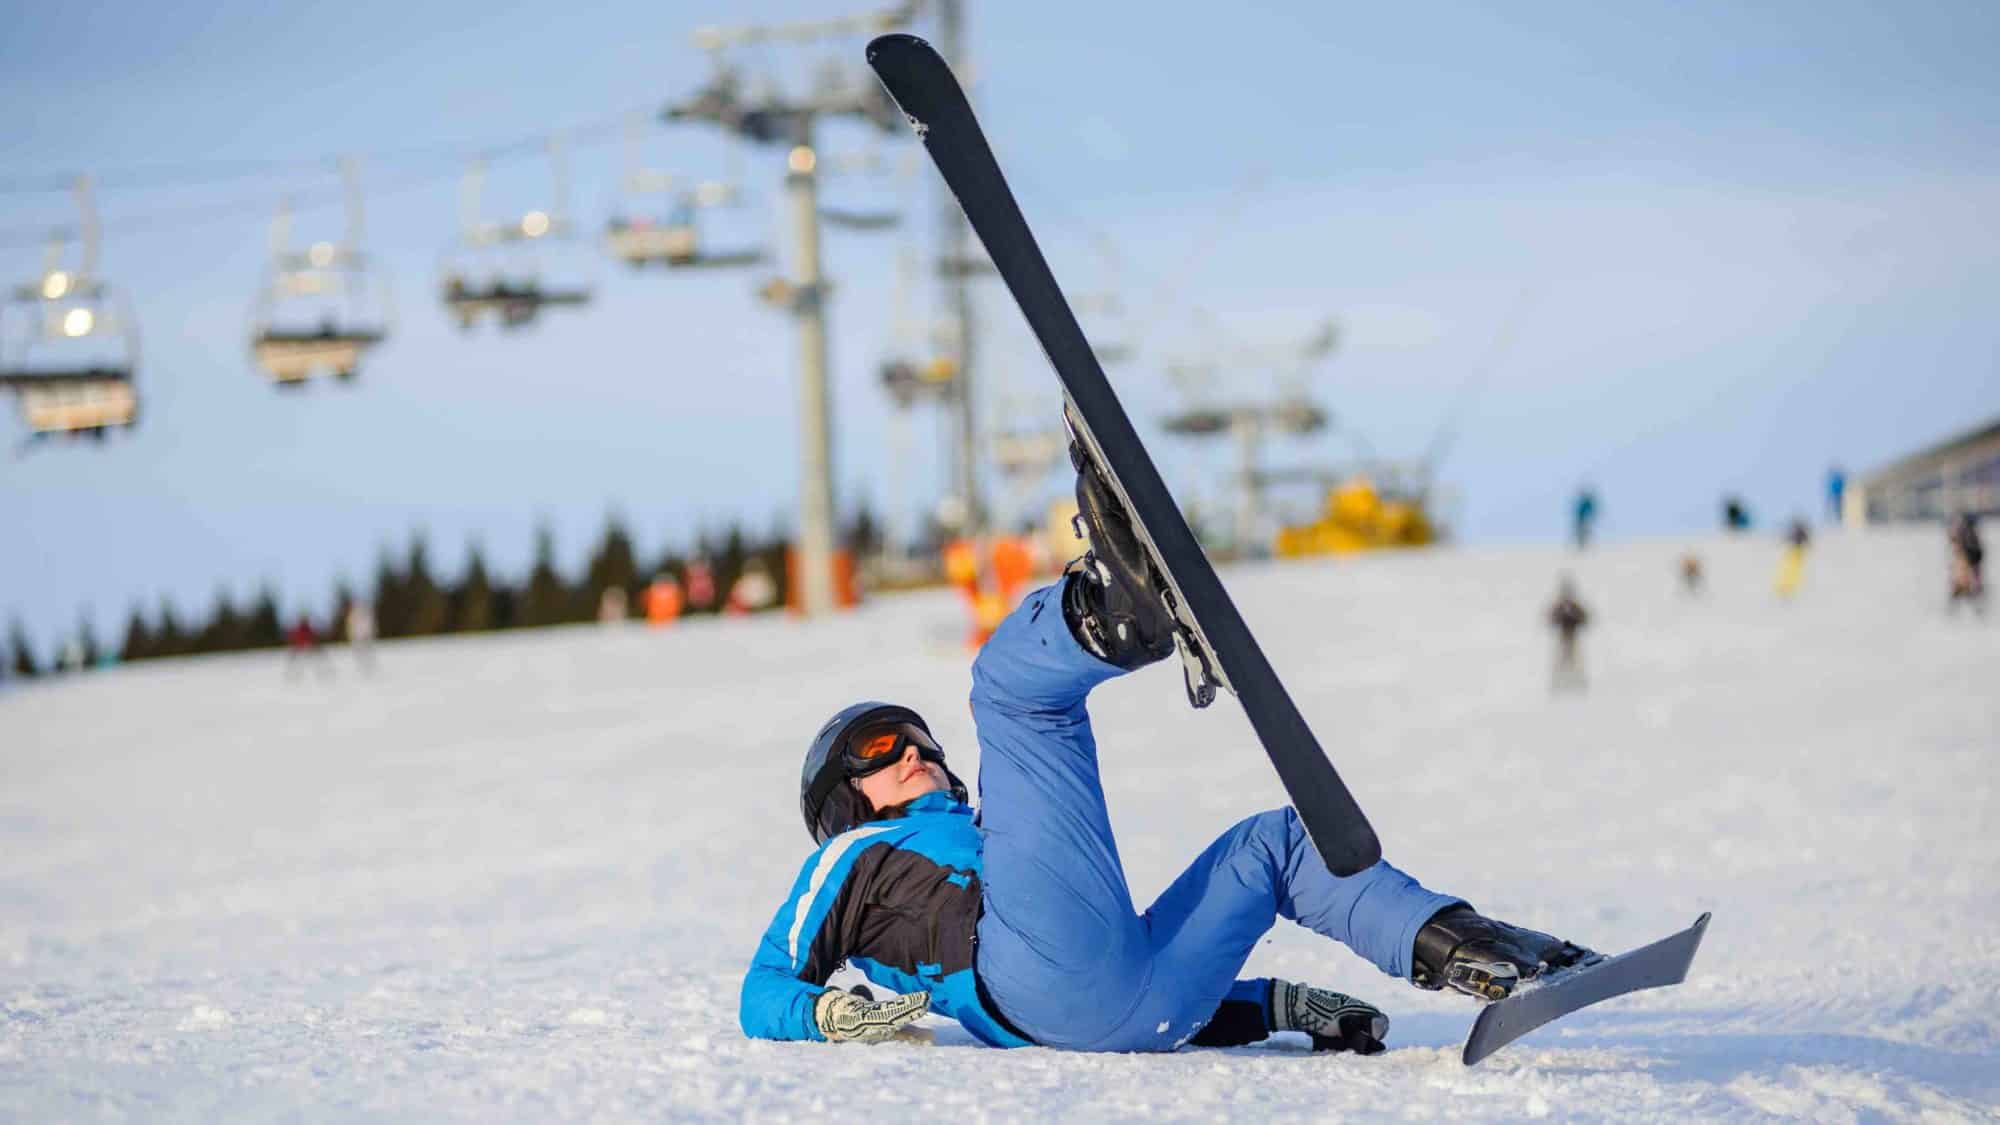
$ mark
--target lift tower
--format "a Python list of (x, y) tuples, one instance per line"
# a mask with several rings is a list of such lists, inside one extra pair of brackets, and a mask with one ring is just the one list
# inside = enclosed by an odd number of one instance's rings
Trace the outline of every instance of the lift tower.
[(750, 84), (725, 55), (730, 49), (765, 44), (804, 44), (824, 39), (875, 35), (905, 26), (915, 12), (913, 3), (847, 18), (768, 25), (700, 29), (694, 43), (710, 53), (716, 64), (711, 79), (690, 98), (663, 110), (667, 121), (709, 122), (755, 144), (788, 146), (785, 185), (794, 243), (790, 275), (763, 287), (762, 295), (792, 316), (797, 326), (800, 367), (797, 391), (800, 471), (797, 541), (797, 605), (807, 617), (829, 613), (836, 605), (833, 571), (834, 531), (830, 401), (825, 304), (827, 287), (821, 270), (816, 125), (823, 118), (849, 116), (892, 135), (906, 128), (903, 117), (872, 76), (860, 65), (832, 65), (818, 71), (808, 93), (790, 98), (771, 83)]

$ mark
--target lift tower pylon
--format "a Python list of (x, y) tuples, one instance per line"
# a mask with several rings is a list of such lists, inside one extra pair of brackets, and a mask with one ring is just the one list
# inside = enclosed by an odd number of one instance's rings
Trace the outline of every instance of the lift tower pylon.
[(889, 135), (905, 129), (904, 118), (875, 81), (858, 67), (822, 73), (810, 92), (793, 98), (765, 85), (749, 89), (739, 71), (725, 61), (721, 53), (735, 47), (775, 42), (803, 43), (825, 38), (877, 34), (904, 26), (914, 14), (914, 5), (846, 18), (791, 24), (702, 29), (696, 33), (695, 44), (710, 51), (718, 63), (710, 80), (691, 97), (662, 111), (668, 121), (706, 121), (759, 144), (787, 146), (785, 185), (794, 243), (790, 275), (763, 286), (764, 297), (791, 315), (797, 326), (800, 366), (797, 392), (800, 470), (796, 605), (808, 617), (823, 615), (836, 607), (833, 566), (835, 533), (831, 437), (832, 407), (827, 364), (826, 285), (820, 262), (819, 159), (814, 147), (815, 127), (822, 118), (849, 117), (866, 123)]

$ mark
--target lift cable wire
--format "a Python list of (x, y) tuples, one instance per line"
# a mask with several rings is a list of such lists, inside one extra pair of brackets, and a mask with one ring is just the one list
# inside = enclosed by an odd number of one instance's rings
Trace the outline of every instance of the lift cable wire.
[[(617, 139), (634, 112), (644, 113), (657, 108), (651, 104), (636, 111), (629, 109), (567, 129), (544, 132), (484, 146), (434, 146), (357, 155), (365, 166), (432, 163), (437, 166), (372, 184), (371, 194), (396, 192), (461, 176), (468, 161), (496, 161), (546, 153), (549, 143), (558, 138), (571, 147), (592, 147)], [(149, 183), (142, 179), (147, 170), (132, 168), (90, 177), (93, 187), (115, 182), (127, 187), (162, 187), (225, 182), (284, 174), (337, 173), (342, 156), (329, 156), (310, 161), (225, 162), (177, 167), (158, 166), (150, 171), (170, 173)], [(266, 190), (257, 195), (133, 213), (102, 224), (101, 233), (125, 235), (197, 225), (267, 210), (274, 192)], [(70, 233), (65, 224), (0, 228), (0, 250), (45, 246), (52, 237)], [(285, 192), (295, 212), (341, 205), (345, 199), (344, 188), (333, 184), (324, 189)], [(0, 191), (72, 190), (79, 177), (47, 175), (0, 181)]]

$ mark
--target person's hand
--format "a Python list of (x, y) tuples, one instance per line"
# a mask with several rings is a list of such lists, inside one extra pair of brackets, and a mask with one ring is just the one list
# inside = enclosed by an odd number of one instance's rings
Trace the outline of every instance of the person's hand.
[(1365, 1055), (1380, 1053), (1389, 1030), (1390, 1018), (1371, 1004), (1337, 992), (1274, 979), (1272, 983), (1271, 1010), (1273, 1029), (1303, 1031), (1311, 1037), (1315, 1051), (1351, 1051)]
[(815, 1023), (827, 1041), (875, 1043), (891, 1039), (901, 1029), (925, 1016), (929, 1011), (930, 995), (927, 991), (904, 994), (877, 1001), (837, 989), (829, 989), (819, 997), (814, 1006)]

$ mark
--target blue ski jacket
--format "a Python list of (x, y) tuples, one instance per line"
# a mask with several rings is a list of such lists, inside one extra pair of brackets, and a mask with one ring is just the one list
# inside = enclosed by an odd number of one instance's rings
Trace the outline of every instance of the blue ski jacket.
[(954, 1018), (982, 1043), (1010, 1048), (1030, 1042), (1008, 1029), (981, 998), (974, 973), (976, 932), (981, 906), (981, 838), (971, 808), (938, 791), (909, 802), (902, 817), (868, 822), (827, 841), (807, 859), (787, 898), (760, 941), (741, 991), (739, 1017), (743, 1032), (752, 1037), (788, 1040), (822, 1040), (812, 1009), (832, 973), (845, 961), (881, 987), (896, 993), (929, 991), (932, 1011)]

